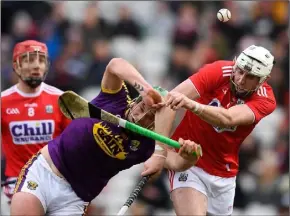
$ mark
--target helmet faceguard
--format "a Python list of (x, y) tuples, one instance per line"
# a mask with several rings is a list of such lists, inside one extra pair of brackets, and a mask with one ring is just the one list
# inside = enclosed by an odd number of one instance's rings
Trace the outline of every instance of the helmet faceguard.
[[(231, 82), (231, 88), (237, 97), (242, 98), (248, 97), (254, 93), (270, 76), (271, 71), (275, 63), (273, 55), (266, 49), (258, 46), (252, 45), (244, 50), (238, 57), (234, 59), (235, 64), (234, 64), (232, 73), (230, 78)], [(259, 83), (254, 90), (244, 90), (242, 93), (236, 83), (234, 81), (234, 77), (237, 70), (241, 70), (245, 72), (247, 74), (255, 76), (259, 78)]]
[[(132, 100), (133, 101), (129, 104), (128, 115), (129, 117), (130, 115), (132, 120), (135, 124), (139, 124), (139, 126), (143, 118), (145, 118), (148, 114), (155, 115), (156, 111), (154, 108), (151, 108), (144, 112), (143, 115), (137, 118), (134, 114), (134, 110), (141, 106), (142, 106), (143, 100), (142, 102), (142, 97), (140, 94), (139, 96)], [(153, 88), (162, 96), (167, 96), (165, 95), (169, 92), (168, 91), (158, 86), (157, 86)], [(153, 130), (154, 128), (154, 120), (147, 125), (143, 125), (143, 127), (148, 129)]]
[[(43, 43), (37, 41), (31, 40), (26, 40), (28, 41), (21, 42), (16, 45), (13, 52), (13, 68), (16, 73), (20, 79), (32, 88), (38, 87), (45, 79), (49, 68), (48, 51), (47, 46)], [(39, 77), (40, 76), (33, 76), (32, 72), (35, 68), (39, 68), (39, 69), (44, 71), (43, 75)], [(28, 76), (24, 75), (29, 72)]]

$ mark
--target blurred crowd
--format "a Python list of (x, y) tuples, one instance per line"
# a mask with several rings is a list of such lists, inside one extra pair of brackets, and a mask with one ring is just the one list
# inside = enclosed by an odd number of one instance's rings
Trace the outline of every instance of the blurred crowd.
[[(145, 2), (107, 1), (72, 1), (68, 2), (46, 1), (25, 2), (19, 1), (2, 1), (1, 8), (1, 79), (1, 91), (14, 84), (18, 80), (12, 70), (12, 50), (15, 43), (27, 39), (35, 39), (47, 43), (50, 59), (50, 69), (46, 82), (63, 90), (72, 90), (91, 100), (99, 91), (101, 79), (106, 66), (112, 57), (123, 57), (135, 66), (152, 85), (160, 85), (170, 90), (204, 65), (220, 59), (231, 60), (244, 49), (252, 44), (264, 46), (272, 52), (277, 62), (273, 69), (269, 83), (273, 88), (278, 104), (277, 109), (269, 116), (263, 120), (249, 137), (245, 140), (240, 152), (240, 172), (237, 179), (237, 184), (234, 213), (241, 214), (258, 214), (264, 211), (267, 215), (289, 212), (289, 50), (288, 1), (240, 1), (186, 2), (178, 1), (166, 2), (149, 1)], [(217, 20), (216, 13), (220, 8), (226, 8), (231, 11), (232, 17), (229, 22), (223, 23)], [(128, 194), (133, 186), (128, 185)], [(119, 206), (126, 200), (121, 200)], [(132, 95), (137, 94), (132, 90)], [(168, 211), (172, 206), (168, 205)]]

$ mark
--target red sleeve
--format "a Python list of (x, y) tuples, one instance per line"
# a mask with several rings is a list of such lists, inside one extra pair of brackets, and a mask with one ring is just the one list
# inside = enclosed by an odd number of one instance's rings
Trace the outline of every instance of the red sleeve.
[(246, 103), (253, 112), (255, 116), (255, 121), (253, 122), (257, 124), (262, 118), (263, 118), (270, 114), (275, 110), (276, 106), (276, 102), (274, 94), (271, 87), (270, 86), (266, 84), (267, 85), (262, 85), (257, 91), (251, 98), (247, 103), (246, 101)]
[(210, 64), (207, 64), (201, 68), (200, 68), (198, 72), (189, 77), (190, 81), (191, 80), (199, 94), (201, 96), (205, 94), (213, 91), (218, 88), (221, 83), (223, 77), (222, 72), (220, 61), (217, 61)]

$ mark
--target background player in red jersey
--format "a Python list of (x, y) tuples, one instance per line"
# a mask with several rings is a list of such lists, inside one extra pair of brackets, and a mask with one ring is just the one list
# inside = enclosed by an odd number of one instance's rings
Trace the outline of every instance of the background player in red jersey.
[[(57, 105), (58, 97), (62, 92), (58, 89), (43, 82), (47, 74), (49, 66), (47, 46), (43, 43), (32, 40), (26, 40), (15, 45), (13, 53), (13, 69), (18, 77), (18, 83), (1, 93), (1, 109), (2, 145), (6, 161), (5, 174), (7, 181), (12, 182), (17, 178), (21, 169), (31, 156), (41, 149), (49, 141), (60, 134), (69, 122), (61, 112)], [(1, 194), (1, 211), (2, 215), (9, 215), (9, 204), (15, 184), (14, 182), (3, 187)]]
[[(217, 215), (232, 215), (236, 181), (236, 176), (238, 172), (238, 154), (241, 143), (249, 135), (260, 120), (274, 111), (276, 103), (272, 88), (265, 82), (269, 77), (274, 64), (274, 57), (267, 49), (252, 45), (246, 49), (233, 61), (217, 61), (206, 65), (188, 79), (179, 85), (168, 94), (165, 104), (174, 110), (181, 108), (187, 109), (186, 114), (172, 136), (173, 139), (183, 138), (188, 139), (200, 144), (203, 150), (203, 157), (198, 160), (197, 165), (184, 172), (174, 172), (169, 170), (169, 176), (171, 188), (171, 195), (177, 215), (206, 215), (206, 213)], [(156, 132), (169, 136), (173, 121), (176, 113), (168, 108), (164, 108), (164, 112), (160, 111), (159, 121), (156, 121)]]

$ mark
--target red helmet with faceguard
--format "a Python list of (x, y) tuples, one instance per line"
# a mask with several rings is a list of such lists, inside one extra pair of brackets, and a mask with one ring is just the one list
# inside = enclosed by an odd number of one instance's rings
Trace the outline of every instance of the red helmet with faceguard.
[[(46, 44), (33, 40), (25, 40), (27, 41), (20, 42), (15, 45), (13, 52), (13, 63), (17, 66), (16, 68), (14, 64), (14, 70), (21, 80), (25, 82), (26, 84), (32, 88), (35, 88), (39, 86), (44, 80), (46, 76), (48, 69), (49, 65), (48, 56), (48, 50)], [(24, 75), (24, 71), (29, 71), (33, 70), (38, 67), (42, 67), (40, 68), (45, 71), (44, 72), (42, 76), (34, 76), (30, 74), (27, 76)], [(23, 60), (27, 63), (24, 68)]]

